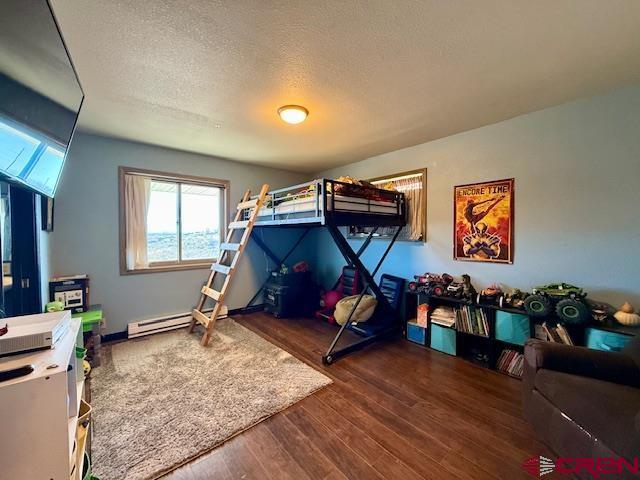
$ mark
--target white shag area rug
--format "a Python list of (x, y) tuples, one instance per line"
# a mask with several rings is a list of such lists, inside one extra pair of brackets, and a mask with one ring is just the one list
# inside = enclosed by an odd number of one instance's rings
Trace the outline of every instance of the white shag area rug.
[(201, 333), (189, 335), (183, 330), (154, 335), (109, 346), (112, 358), (92, 371), (91, 396), (93, 427), (92, 454), (94, 474), (104, 480), (121, 480), (154, 479), (211, 450), (219, 444), (331, 383), (329, 378), (229, 318), (217, 322), (209, 347), (199, 345)]

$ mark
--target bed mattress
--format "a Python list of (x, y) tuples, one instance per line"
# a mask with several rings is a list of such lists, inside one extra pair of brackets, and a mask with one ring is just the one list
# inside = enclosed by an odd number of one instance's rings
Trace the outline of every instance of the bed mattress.
[[(397, 213), (397, 206), (395, 202), (388, 202), (357, 197), (340, 195), (328, 196), (327, 210), (332, 210), (348, 212), (370, 213), (396, 215)], [(308, 213), (313, 214), (308, 216), (315, 216), (316, 208), (316, 197), (312, 196), (283, 201), (274, 207), (262, 207), (258, 214), (258, 219), (265, 219), (269, 217), (294, 214)], [(323, 206), (323, 199), (321, 195), (318, 199), (318, 215), (322, 214)]]

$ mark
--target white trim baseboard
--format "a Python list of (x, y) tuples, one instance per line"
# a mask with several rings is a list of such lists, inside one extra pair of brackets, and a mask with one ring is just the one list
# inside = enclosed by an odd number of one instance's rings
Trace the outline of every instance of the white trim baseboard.
[[(189, 324), (191, 320), (191, 312), (186, 312), (163, 317), (153, 318), (130, 323), (128, 324), (127, 333), (127, 338), (134, 338), (181, 328), (186, 328)], [(226, 305), (223, 305), (218, 319), (225, 318), (228, 316), (228, 310)], [(202, 312), (210, 313), (213, 309), (209, 309)]]

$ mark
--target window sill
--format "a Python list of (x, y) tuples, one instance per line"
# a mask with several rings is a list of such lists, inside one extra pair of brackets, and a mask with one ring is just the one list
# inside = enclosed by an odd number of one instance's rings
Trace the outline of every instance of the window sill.
[(210, 269), (215, 260), (214, 260), (203, 263), (182, 264), (172, 265), (165, 265), (153, 266), (146, 268), (132, 270), (128, 270), (125, 268), (120, 268), (120, 275), (127, 275), (144, 274), (166, 272), (190, 270)]

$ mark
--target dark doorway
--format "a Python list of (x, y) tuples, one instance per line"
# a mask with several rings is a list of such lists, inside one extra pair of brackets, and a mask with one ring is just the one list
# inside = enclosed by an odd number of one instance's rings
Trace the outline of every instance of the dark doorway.
[(0, 182), (0, 240), (2, 256), (2, 309), (7, 317), (42, 312), (40, 293), (40, 286), (38, 252), (38, 225), (36, 219), (36, 202), (40, 197), (20, 187)]

